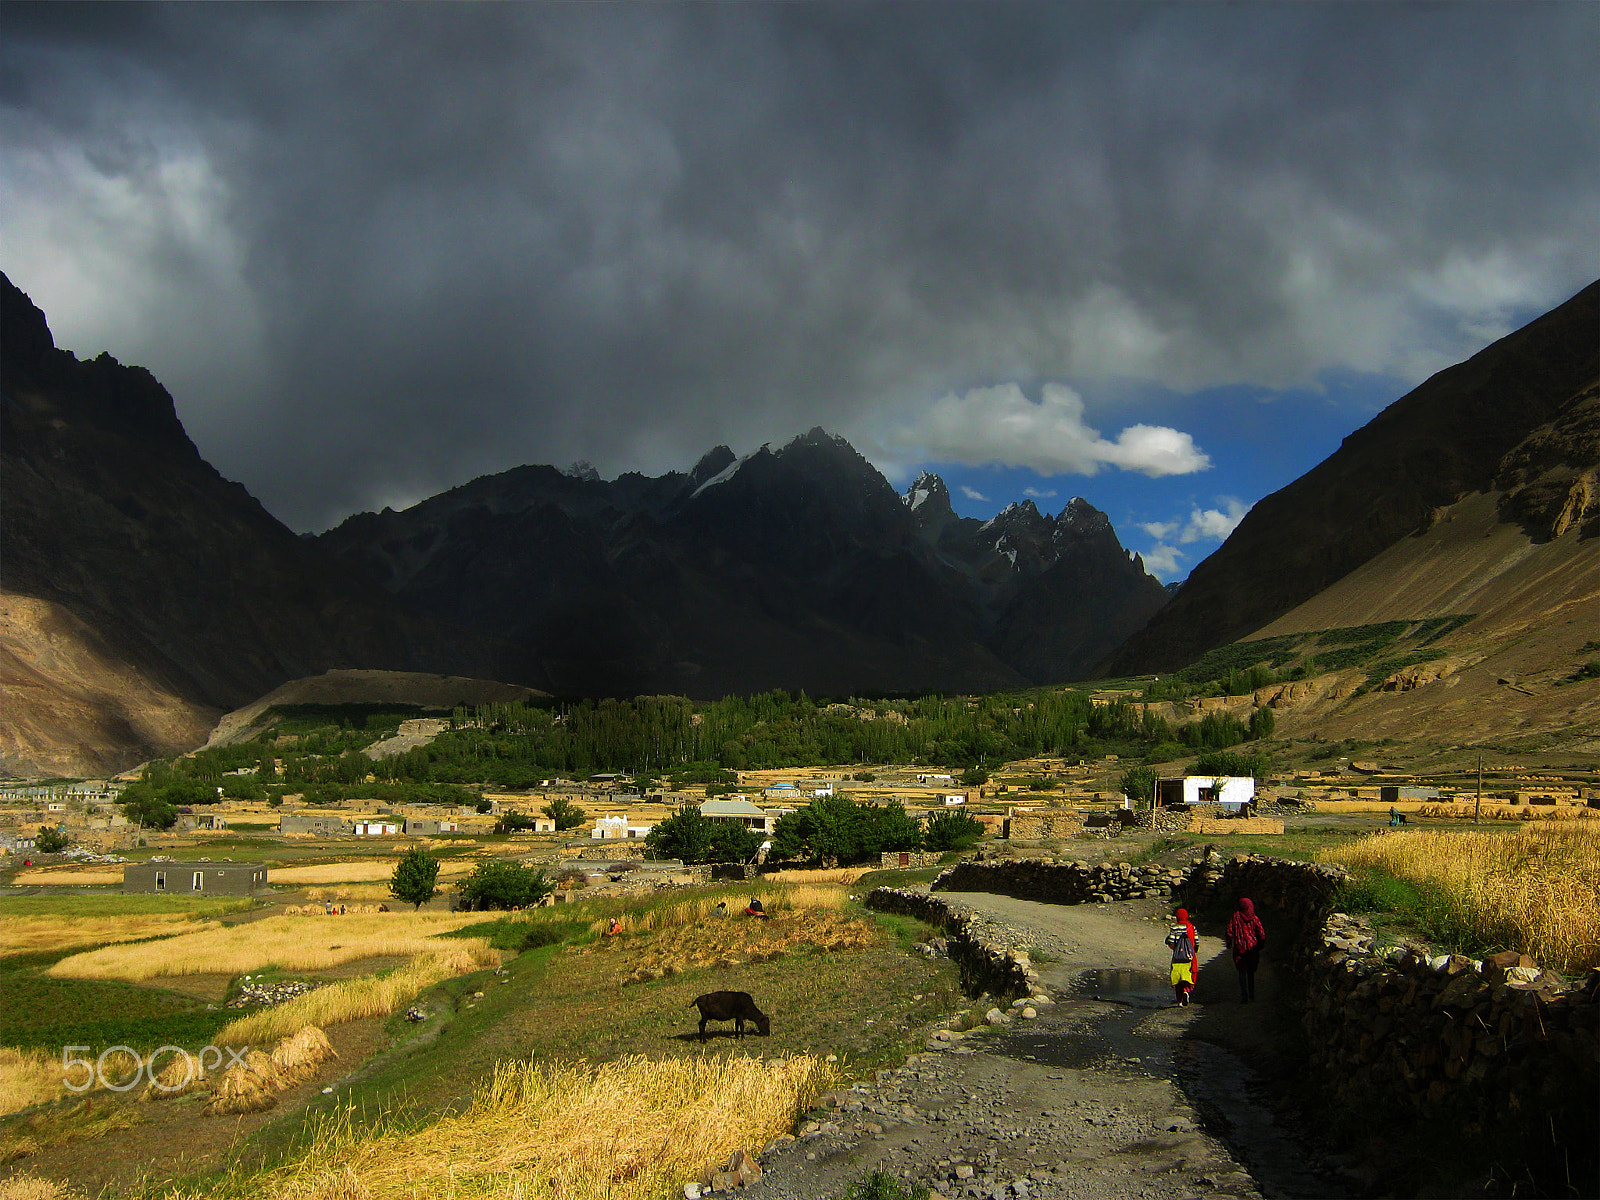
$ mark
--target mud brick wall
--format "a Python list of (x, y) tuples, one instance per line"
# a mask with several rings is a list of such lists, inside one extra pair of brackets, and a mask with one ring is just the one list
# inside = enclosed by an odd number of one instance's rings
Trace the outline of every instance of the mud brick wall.
[(1000, 922), (962, 906), (925, 892), (879, 887), (868, 894), (865, 903), (869, 909), (913, 917), (939, 928), (947, 940), (949, 957), (958, 967), (963, 989), (970, 997), (986, 993), (1004, 999), (1040, 992), (1036, 974), (1026, 954), (1012, 946), (1013, 932)]
[(933, 882), (930, 890), (984, 892), (1043, 902), (1069, 904), (1170, 896), (1187, 881), (1187, 871), (1155, 866), (1136, 868), (1125, 862), (1091, 864), (1083, 860), (1065, 863), (1036, 859), (1019, 859), (990, 862), (962, 861), (939, 875)]

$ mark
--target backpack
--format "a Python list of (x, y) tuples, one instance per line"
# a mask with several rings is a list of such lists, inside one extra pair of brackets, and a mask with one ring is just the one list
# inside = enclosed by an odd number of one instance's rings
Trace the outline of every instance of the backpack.
[(1186, 926), (1179, 925), (1172, 928), (1166, 943), (1173, 948), (1172, 962), (1189, 962), (1193, 960), (1194, 954), (1194, 947)]

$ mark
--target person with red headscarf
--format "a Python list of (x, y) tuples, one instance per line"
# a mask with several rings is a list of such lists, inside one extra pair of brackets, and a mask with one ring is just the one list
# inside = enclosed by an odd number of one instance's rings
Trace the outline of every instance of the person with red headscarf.
[(1231, 918), (1225, 930), (1225, 940), (1232, 953), (1238, 973), (1242, 1004), (1255, 999), (1255, 977), (1265, 939), (1264, 926), (1255, 912), (1253, 902), (1247, 898), (1241, 898), (1238, 903), (1238, 910)]
[(1187, 1007), (1196, 978), (1196, 970), (1198, 959), (1198, 939), (1196, 930), (1189, 918), (1186, 909), (1180, 908), (1176, 910), (1176, 923), (1172, 926), (1165, 943), (1172, 951), (1171, 983), (1175, 990), (1176, 1004)]

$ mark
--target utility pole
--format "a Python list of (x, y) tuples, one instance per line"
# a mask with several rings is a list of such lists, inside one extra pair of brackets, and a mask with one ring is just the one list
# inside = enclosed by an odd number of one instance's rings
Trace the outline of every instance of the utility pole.
[(1483, 761), (1481, 751), (1478, 757), (1477, 784), (1477, 794), (1475, 807), (1474, 824), (1479, 823), (1481, 814), (1482, 789), (1483, 777)]

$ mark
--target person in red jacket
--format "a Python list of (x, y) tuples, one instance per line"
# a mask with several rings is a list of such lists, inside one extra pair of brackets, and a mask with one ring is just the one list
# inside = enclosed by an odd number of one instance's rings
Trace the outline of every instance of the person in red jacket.
[(1166, 939), (1166, 945), (1172, 950), (1171, 982), (1175, 992), (1175, 1003), (1181, 1006), (1187, 1006), (1197, 977), (1196, 971), (1198, 962), (1198, 940), (1197, 933), (1185, 909), (1179, 907), (1176, 911), (1176, 921), (1172, 926)]
[(1238, 973), (1242, 1004), (1255, 999), (1255, 977), (1265, 939), (1264, 926), (1255, 912), (1253, 902), (1248, 898), (1240, 898), (1237, 912), (1231, 917), (1224, 934), (1226, 943), (1232, 953)]

